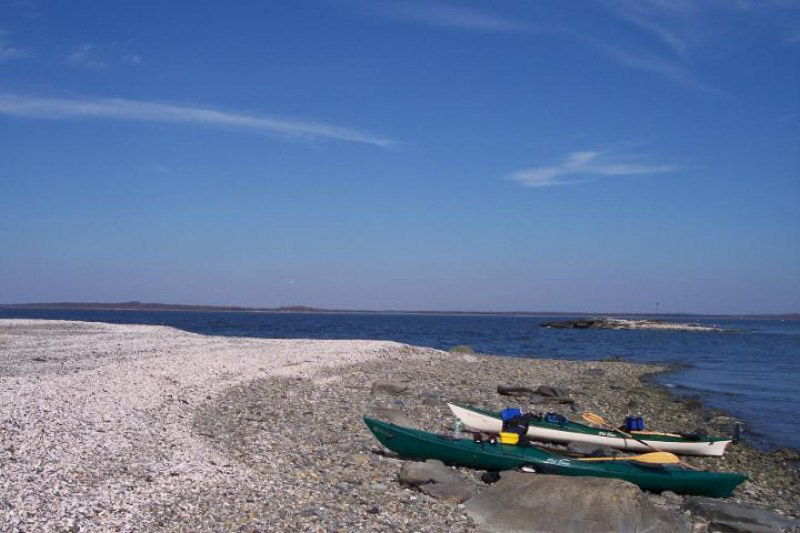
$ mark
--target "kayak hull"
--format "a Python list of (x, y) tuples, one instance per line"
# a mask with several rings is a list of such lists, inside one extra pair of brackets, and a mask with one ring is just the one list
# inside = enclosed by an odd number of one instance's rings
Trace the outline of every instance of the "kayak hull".
[[(639, 439), (648, 444), (643, 444), (634, 439), (627, 438), (619, 433), (572, 422), (564, 426), (543, 421), (531, 421), (526, 435), (531, 439), (542, 441), (563, 443), (578, 442), (593, 444), (631, 451), (651, 451), (655, 449), (686, 455), (713, 456), (722, 456), (731, 439), (717, 437), (695, 440), (674, 436), (662, 436), (632, 433)], [(456, 403), (448, 403), (451, 412), (467, 427), (478, 431), (496, 433), (501, 432), (502, 420), (499, 414)]]
[(386, 447), (404, 457), (420, 459), (437, 459), (449, 464), (488, 470), (510, 470), (526, 466), (539, 473), (548, 474), (622, 479), (633, 483), (645, 490), (660, 492), (669, 490), (677, 493), (716, 497), (726, 497), (748, 477), (737, 473), (697, 471), (674, 465), (648, 465), (631, 461), (583, 462), (556, 454), (535, 446), (477, 443), (468, 439), (456, 439), (364, 417), (365, 423), (377, 439)]

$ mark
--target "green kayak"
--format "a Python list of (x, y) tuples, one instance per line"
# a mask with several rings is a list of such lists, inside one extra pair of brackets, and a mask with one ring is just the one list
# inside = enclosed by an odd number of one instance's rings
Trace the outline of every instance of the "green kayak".
[(670, 491), (678, 493), (717, 497), (728, 497), (739, 484), (746, 480), (747, 476), (737, 473), (692, 470), (678, 465), (642, 463), (633, 460), (583, 461), (564, 456), (533, 445), (510, 445), (498, 443), (478, 442), (468, 439), (460, 439), (395, 425), (365, 416), (364, 420), (369, 429), (383, 445), (402, 456), (420, 459), (437, 459), (449, 464), (496, 471), (516, 469), (525, 466), (539, 473), (548, 474), (618, 478), (634, 483), (643, 489), (655, 492)]

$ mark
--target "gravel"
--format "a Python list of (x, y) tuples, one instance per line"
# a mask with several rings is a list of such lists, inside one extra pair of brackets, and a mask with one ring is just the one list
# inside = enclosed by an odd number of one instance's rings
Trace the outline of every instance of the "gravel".
[[(661, 368), (623, 362), (572, 362), (448, 353), (391, 342), (252, 339), (202, 336), (165, 327), (36, 320), (0, 320), (0, 530), (5, 531), (258, 531), (288, 528), (303, 531), (476, 531), (461, 505), (440, 501), (396, 482), (402, 462), (376, 442), (361, 421), (362, 414), (396, 412), (431, 431), (451, 431), (453, 420), (443, 401), (455, 399), (498, 409), (515, 401), (497, 394), (497, 385), (552, 386), (566, 389), (581, 406), (613, 420), (622, 420), (632, 399), (650, 427), (691, 429), (703, 425), (712, 431), (730, 432), (733, 421), (720, 413), (685, 409), (686, 405), (640, 379)], [(800, 485), (793, 452), (763, 454), (740, 444), (720, 459), (689, 458), (693, 464), (719, 470), (740, 470), (751, 476), (731, 501), (755, 503), (791, 517), (800, 515)], [(556, 411), (576, 419), (569, 405), (546, 403), (520, 407)], [(481, 487), (480, 471), (458, 470)], [(680, 503), (653, 495), (655, 504), (677, 507)], [(396, 389), (372, 384), (400, 383)]]

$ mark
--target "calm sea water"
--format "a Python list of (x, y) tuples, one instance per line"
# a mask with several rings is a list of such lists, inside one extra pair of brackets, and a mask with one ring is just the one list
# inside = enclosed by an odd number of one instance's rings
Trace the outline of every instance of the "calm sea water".
[(539, 323), (556, 317), (467, 315), (381, 314), (305, 314), (47, 310), (0, 310), (0, 318), (36, 318), (167, 325), (200, 334), (275, 338), (354, 339), (393, 340), (411, 344), (446, 349), (459, 344), (466, 344), (483, 353), (513, 356), (584, 360), (617, 357), (644, 362), (663, 362), (684, 365), (680, 370), (658, 376), (657, 381), (679, 394), (697, 394), (706, 404), (724, 409), (747, 422), (744, 438), (764, 448), (787, 446), (800, 451), (800, 434), (797, 415), (800, 410), (800, 321), (768, 321), (698, 320), (735, 331), (723, 333), (593, 330), (555, 330), (539, 328)]

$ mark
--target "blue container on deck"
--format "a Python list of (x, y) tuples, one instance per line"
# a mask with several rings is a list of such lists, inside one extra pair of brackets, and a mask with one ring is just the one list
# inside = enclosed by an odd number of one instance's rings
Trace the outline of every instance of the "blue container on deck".
[(628, 431), (640, 431), (644, 430), (644, 424), (642, 416), (628, 416), (625, 420), (625, 429)]
[(501, 411), (501, 417), (503, 421), (507, 421), (522, 415), (522, 411), (518, 408), (507, 408)]
[(562, 426), (566, 425), (570, 422), (566, 417), (558, 413), (551, 413), (549, 412), (544, 415), (544, 420), (549, 423), (558, 424)]

